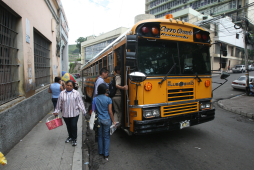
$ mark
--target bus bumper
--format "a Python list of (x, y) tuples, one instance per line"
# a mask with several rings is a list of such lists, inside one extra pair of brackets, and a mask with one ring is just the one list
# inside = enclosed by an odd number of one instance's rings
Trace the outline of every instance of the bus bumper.
[(139, 134), (145, 134), (164, 131), (169, 131), (176, 130), (180, 129), (180, 122), (187, 120), (191, 121), (190, 122), (190, 126), (192, 126), (206, 122), (213, 120), (215, 116), (215, 109), (211, 109), (209, 110), (201, 111), (193, 113), (186, 114), (173, 116), (168, 117), (164, 118), (159, 118), (151, 120), (146, 120), (140, 121), (134, 120), (134, 131), (133, 133), (138, 135)]

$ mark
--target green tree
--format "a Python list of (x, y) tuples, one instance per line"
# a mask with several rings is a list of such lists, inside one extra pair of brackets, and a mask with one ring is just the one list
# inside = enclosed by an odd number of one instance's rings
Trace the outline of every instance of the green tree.
[(81, 43), (87, 40), (87, 38), (81, 37), (79, 37), (75, 42), (77, 43), (76, 46), (79, 50), (79, 53), (81, 53)]

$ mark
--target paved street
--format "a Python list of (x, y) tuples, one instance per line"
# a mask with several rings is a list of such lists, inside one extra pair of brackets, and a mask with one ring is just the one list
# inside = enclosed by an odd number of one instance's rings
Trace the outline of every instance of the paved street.
[[(217, 89), (219, 90), (215, 90), (213, 94), (213, 101), (217, 101), (222, 99), (226, 99), (230, 98), (234, 96), (240, 95), (246, 92), (242, 90), (233, 89), (231, 86), (232, 81), (238, 78), (243, 75), (245, 75), (245, 73), (231, 73), (229, 77), (227, 78), (228, 80), (229, 81), (222, 86)], [(221, 81), (220, 76), (214, 76), (212, 80), (212, 82), (219, 82), (221, 83), (225, 81), (223, 80), (222, 79)], [(213, 83), (212, 85), (213, 89), (220, 85)], [(254, 71), (251, 71), (249, 75), (252, 76), (254, 76)]]
[[(90, 143), (92, 150), (90, 161), (92, 165), (92, 169), (136, 169), (140, 170), (147, 169), (196, 169), (205, 170), (221, 169), (225, 170), (244, 169), (249, 170), (253, 169), (254, 163), (254, 147), (253, 143), (254, 139), (254, 124), (253, 120), (222, 109), (217, 104), (213, 104), (216, 108), (216, 117), (213, 121), (177, 131), (159, 133), (150, 135), (138, 136), (127, 136), (123, 131), (119, 130), (111, 136), (110, 151), (109, 161), (107, 162), (97, 154), (97, 143), (91, 142)], [(229, 80), (225, 85), (214, 91), (214, 101), (228, 98), (245, 93), (243, 91), (237, 90), (233, 90), (230, 85), (232, 81), (242, 75), (240, 74), (233, 74), (228, 78)], [(212, 80), (222, 82), (217, 75)], [(95, 140), (91, 136), (88, 136), (89, 140)], [(214, 89), (217, 85), (213, 84)], [(254, 74), (252, 71), (250, 75)]]

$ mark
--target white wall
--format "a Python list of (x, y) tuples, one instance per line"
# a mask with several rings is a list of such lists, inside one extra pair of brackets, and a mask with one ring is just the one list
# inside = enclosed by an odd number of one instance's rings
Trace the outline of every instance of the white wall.
[[(235, 29), (234, 27), (234, 23), (232, 23), (232, 19), (228, 17), (220, 19), (216, 22), (218, 26), (218, 36), (215, 37), (215, 41), (219, 41), (224, 42), (228, 44), (242, 48), (244, 48), (243, 36), (242, 29)], [(239, 33), (239, 39), (236, 39), (236, 33)]]

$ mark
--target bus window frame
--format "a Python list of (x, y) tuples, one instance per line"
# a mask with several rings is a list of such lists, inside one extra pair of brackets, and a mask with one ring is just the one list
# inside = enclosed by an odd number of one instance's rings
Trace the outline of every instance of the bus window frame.
[[(112, 53), (112, 52), (108, 54), (108, 71), (110, 75), (113, 74), (114, 74), (114, 67), (113, 69), (114, 65), (114, 55)], [(110, 55), (111, 56), (111, 60), (109, 63)]]

